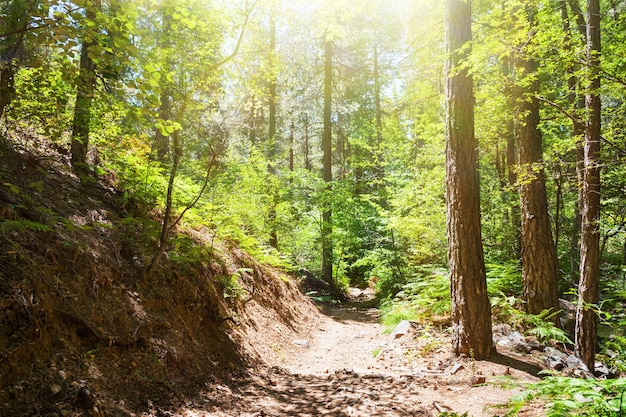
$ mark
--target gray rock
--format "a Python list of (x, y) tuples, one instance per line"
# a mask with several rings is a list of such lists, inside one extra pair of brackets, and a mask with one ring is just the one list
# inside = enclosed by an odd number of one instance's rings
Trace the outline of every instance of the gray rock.
[(545, 345), (544, 345), (538, 341), (535, 337), (531, 336), (527, 336), (525, 339), (527, 344), (534, 350), (540, 351), (544, 351), (545, 347)]
[(512, 350), (518, 352), (527, 354), (531, 352), (532, 348), (526, 341), (525, 337), (520, 333), (515, 331), (508, 335), (508, 340), (510, 341), (509, 345)]
[(293, 344), (297, 346), (305, 348), (309, 348), (310, 346), (309, 342), (306, 340), (293, 340), (292, 343)]
[(566, 367), (566, 360), (568, 356), (562, 352), (554, 348), (550, 347), (546, 347), (544, 350), (544, 361), (547, 367), (551, 369), (558, 370), (560, 371)]
[(399, 338), (407, 334), (410, 328), (411, 324), (408, 320), (402, 320), (395, 328), (391, 334), (391, 339)]
[(499, 323), (493, 327), (493, 333), (496, 334), (504, 336), (509, 336), (513, 331), (512, 327), (509, 324), (505, 323)]
[(573, 336), (575, 332), (576, 306), (572, 303), (564, 299), (559, 299), (559, 306), (560, 308), (559, 319), (562, 329), (566, 331), (568, 335)]

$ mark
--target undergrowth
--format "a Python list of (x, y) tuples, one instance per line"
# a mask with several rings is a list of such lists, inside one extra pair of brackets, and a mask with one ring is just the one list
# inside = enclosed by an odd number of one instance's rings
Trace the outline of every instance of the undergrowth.
[(534, 402), (546, 403), (547, 417), (587, 416), (594, 417), (620, 417), (626, 415), (626, 379), (618, 379), (601, 380), (595, 379), (584, 379), (554, 376), (546, 378), (530, 386), (521, 394), (512, 398), (509, 404), (510, 408), (506, 416), (518, 416), (523, 407)]

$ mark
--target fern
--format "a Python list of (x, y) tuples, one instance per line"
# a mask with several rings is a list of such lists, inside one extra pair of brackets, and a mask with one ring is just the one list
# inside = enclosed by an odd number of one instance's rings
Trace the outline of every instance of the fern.
[(516, 416), (523, 406), (534, 401), (547, 402), (547, 417), (583, 416), (612, 417), (620, 417), (626, 415), (626, 383), (625, 379), (605, 380), (583, 379), (564, 377), (548, 377), (528, 387), (525, 392), (511, 399), (507, 415)]
[(15, 231), (16, 232), (23, 232), (29, 230), (40, 232), (51, 232), (52, 228), (44, 224), (37, 222), (26, 220), (6, 220), (0, 224), (0, 229), (3, 233)]
[(543, 310), (539, 315), (525, 314), (525, 320), (532, 328), (527, 332), (536, 337), (540, 342), (545, 343), (551, 341), (567, 344), (571, 344), (572, 342), (565, 331), (559, 328), (554, 325), (554, 319), (558, 312), (552, 312), (549, 310)]

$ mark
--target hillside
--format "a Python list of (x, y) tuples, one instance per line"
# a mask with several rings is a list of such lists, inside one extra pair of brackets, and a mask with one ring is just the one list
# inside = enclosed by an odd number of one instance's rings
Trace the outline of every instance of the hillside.
[(310, 326), (317, 313), (310, 301), (301, 295), (291, 278), (270, 267), (260, 265), (233, 244), (214, 242), (211, 230), (179, 230), (175, 243), (154, 273), (144, 274), (158, 231), (158, 212), (148, 216), (117, 192), (109, 178), (82, 182), (69, 169), (68, 156), (39, 136), (23, 134), (19, 137), (1, 138), (0, 149), (0, 415), (80, 415), (86, 412), (103, 415), (137, 415), (155, 406), (170, 407), (207, 386), (245, 374), (248, 367), (264, 363), (293, 340), (304, 325)]

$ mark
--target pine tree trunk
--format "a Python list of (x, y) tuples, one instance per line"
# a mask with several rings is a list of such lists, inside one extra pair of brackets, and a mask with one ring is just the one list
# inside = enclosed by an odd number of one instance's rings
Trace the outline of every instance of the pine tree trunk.
[(587, 123), (585, 131), (584, 156), (584, 173), (582, 219), (581, 254), (579, 293), (579, 298), (576, 322), (575, 353), (589, 368), (593, 373), (595, 362), (595, 354), (598, 318), (594, 308), (598, 303), (599, 295), (600, 233), (599, 227), (600, 205), (600, 164), (601, 112), (599, 65), (599, 57), (601, 49), (600, 38), (600, 9), (599, 0), (587, 0), (587, 60), (589, 64), (588, 69), (591, 81), (585, 102), (587, 115)]
[[(275, 6), (275, 1), (272, 1), (270, 7), (270, 33), (269, 58), (270, 75), (269, 90), (269, 121), (268, 144), (268, 174), (275, 175), (275, 169), (272, 167), (275, 162), (277, 151), (277, 140), (276, 136), (277, 126), (277, 87), (275, 71), (276, 37)], [(277, 216), (276, 207), (278, 204), (277, 190), (271, 189), (271, 195), (270, 206), (268, 212), (270, 231), (269, 245), (274, 248), (278, 248), (278, 237), (276, 217)]]
[(325, 195), (323, 199), (323, 204), (322, 225), (321, 229), (322, 237), (322, 273), (323, 279), (331, 285), (331, 289), (335, 287), (332, 271), (333, 267), (332, 262), (333, 245), (332, 238), (332, 216), (331, 201), (332, 167), (332, 143), (331, 120), (332, 90), (332, 56), (333, 50), (331, 41), (327, 39), (324, 44), (325, 61), (324, 94), (324, 105), (323, 118), (324, 128), (322, 141), (323, 161), (323, 179), (325, 183)]
[[(537, 63), (533, 59), (518, 56), (514, 60), (519, 77), (515, 86), (517, 102), (516, 112), (518, 143), (518, 161), (520, 169), (518, 176), (521, 214), (522, 274), (526, 311), (530, 314), (538, 314), (545, 310), (555, 312), (559, 309), (558, 294), (558, 275), (556, 251), (551, 228), (543, 162), (542, 136), (538, 126), (540, 121), (538, 100), (534, 97), (539, 93), (539, 81), (537, 77)], [(533, 27), (533, 10), (529, 10), (529, 19)]]
[(474, 135), (473, 82), (467, 71), (458, 67), (467, 51), (460, 52), (471, 39), (471, 0), (446, 0), (446, 82), (445, 86), (446, 108), (446, 180), (448, 259), (451, 277), (452, 325), (453, 350), (455, 355), (471, 356), (477, 359), (489, 358), (494, 349), (492, 340), (491, 315), (487, 291), (481, 233), (477, 141)]

